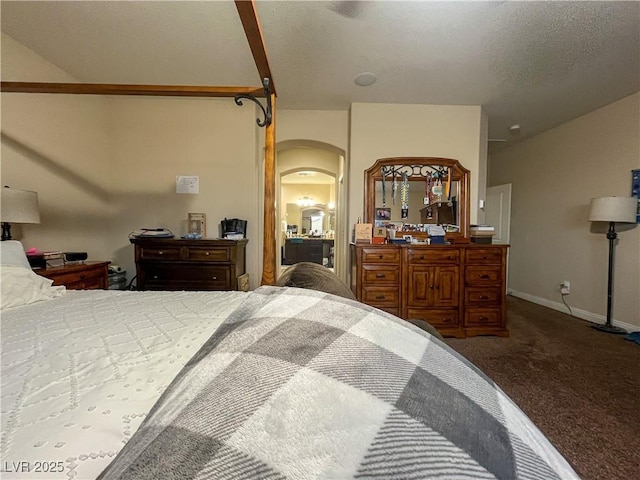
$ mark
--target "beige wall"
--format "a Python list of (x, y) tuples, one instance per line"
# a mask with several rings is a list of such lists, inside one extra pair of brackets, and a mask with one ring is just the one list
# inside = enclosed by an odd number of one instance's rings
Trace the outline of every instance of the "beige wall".
[[(217, 237), (220, 219), (237, 217), (248, 220), (248, 239), (247, 262), (253, 288), (258, 285), (261, 277), (262, 211), (258, 172), (261, 149), (255, 121), (256, 108), (235, 106), (233, 100), (147, 97), (106, 97), (2, 93), (2, 182), (15, 188), (36, 190), (39, 194), (42, 224), (16, 229), (17, 236), (27, 248), (33, 246), (46, 250), (88, 251), (90, 259), (109, 259), (125, 268), (131, 278), (134, 272), (133, 249), (127, 238), (130, 232), (141, 227), (167, 227), (178, 237), (185, 233), (188, 212), (198, 212), (207, 214), (208, 236)], [(76, 81), (59, 69), (4, 35), (2, 53), (2, 80)], [(200, 193), (196, 195), (175, 194), (175, 175), (196, 175), (200, 177)]]
[[(112, 189), (114, 214), (110, 232), (110, 245), (115, 249), (114, 258), (118, 263), (133, 269), (133, 247), (126, 238), (130, 232), (141, 227), (167, 227), (177, 236), (187, 233), (187, 217), (189, 212), (206, 213), (208, 238), (220, 237), (219, 222), (225, 217), (247, 219), (247, 260), (252, 286), (257, 286), (261, 277), (261, 264), (258, 259), (262, 243), (262, 230), (259, 226), (257, 165), (255, 159), (256, 144), (246, 139), (253, 139), (255, 126), (253, 109), (236, 106), (233, 101), (219, 99), (144, 97), (114, 97), (111, 104), (110, 137), (113, 143), (110, 167), (116, 180)], [(176, 194), (176, 179), (178, 175), (199, 176), (199, 194)]]
[[(335, 201), (332, 192), (332, 185), (326, 184), (286, 184), (282, 186), (282, 200), (285, 205), (292, 204), (296, 204), (299, 199), (306, 196), (310, 197), (316, 204), (327, 204), (332, 201)], [(287, 222), (290, 224), (299, 224), (300, 219), (293, 218), (292, 221)]]
[[(604, 196), (630, 196), (631, 170), (640, 167), (640, 94), (635, 94), (490, 156), (489, 186), (512, 183), (512, 208), (509, 289), (519, 296), (567, 312), (559, 292), (559, 284), (564, 280), (571, 281), (571, 294), (565, 299), (575, 315), (589, 320), (602, 322), (606, 313), (608, 242), (603, 234), (593, 232), (587, 218), (590, 198)], [(637, 226), (631, 230), (619, 233), (616, 250), (613, 319), (640, 330), (640, 230)]]
[(325, 218), (323, 222), (323, 230), (329, 230), (329, 211), (328, 206), (329, 202), (335, 202), (335, 195), (331, 192), (334, 190), (333, 185), (325, 184), (283, 184), (281, 187), (281, 196), (283, 207), (283, 214), (280, 220), (285, 222), (289, 225), (298, 225), (298, 233), (302, 234), (302, 211), (311, 207), (298, 205), (298, 200), (306, 196), (310, 197), (318, 206), (321, 210), (325, 211)]
[(277, 129), (276, 133), (277, 143), (280, 145), (295, 141), (306, 140), (325, 143), (346, 152), (348, 150), (349, 116), (348, 111), (316, 110), (277, 110)]
[(445, 106), (423, 105), (373, 104), (353, 104), (351, 110), (350, 164), (351, 176), (349, 183), (349, 224), (355, 223), (358, 217), (362, 217), (364, 210), (364, 189), (363, 172), (379, 158), (403, 156), (445, 157), (459, 160), (463, 166), (471, 171), (471, 223), (476, 223), (478, 216), (477, 206), (479, 198), (484, 198), (485, 192), (479, 192), (478, 176), (480, 171), (486, 168), (486, 150), (481, 147), (486, 143), (486, 118), (480, 106)]
[[(3, 94), (1, 98), (2, 106), (1, 118), (2, 122), (1, 169), (2, 184), (13, 188), (37, 191), (39, 198), (41, 225), (15, 225), (12, 230), (14, 238), (22, 241), (25, 248), (35, 247), (41, 250), (87, 251), (91, 259), (110, 259), (111, 249), (106, 235), (108, 222), (113, 212), (110, 206), (112, 173), (108, 163), (112, 144), (109, 139), (108, 103), (106, 99), (92, 96)], [(3, 34), (2, 39), (2, 79), (63, 82), (75, 81), (69, 75)]]

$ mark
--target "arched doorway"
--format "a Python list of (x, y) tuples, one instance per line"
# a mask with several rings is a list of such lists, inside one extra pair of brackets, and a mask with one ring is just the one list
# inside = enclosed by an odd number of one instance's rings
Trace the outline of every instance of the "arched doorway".
[[(315, 261), (333, 269), (340, 278), (346, 279), (347, 266), (345, 261), (347, 248), (344, 223), (346, 208), (346, 196), (344, 190), (344, 152), (340, 149), (318, 141), (283, 141), (276, 146), (276, 196), (277, 202), (276, 209), (277, 219), (280, 223), (277, 245), (278, 265), (289, 264), (296, 259), (286, 255), (284, 251), (287, 244), (287, 238), (296, 238), (298, 243), (310, 239), (324, 244), (322, 258), (314, 257)], [(290, 251), (294, 248), (289, 241)]]

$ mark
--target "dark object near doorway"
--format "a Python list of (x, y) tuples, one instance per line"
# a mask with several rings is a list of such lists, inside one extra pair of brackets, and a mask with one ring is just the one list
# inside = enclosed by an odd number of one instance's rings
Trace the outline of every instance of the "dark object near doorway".
[(276, 282), (276, 286), (285, 286), (310, 289), (332, 294), (346, 298), (355, 300), (355, 297), (348, 286), (341, 280), (329, 269), (321, 265), (310, 262), (301, 262), (292, 266), (285, 271)]

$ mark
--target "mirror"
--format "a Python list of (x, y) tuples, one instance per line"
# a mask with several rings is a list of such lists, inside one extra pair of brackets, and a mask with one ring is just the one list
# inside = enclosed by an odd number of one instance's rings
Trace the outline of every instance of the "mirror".
[(375, 226), (394, 226), (398, 230), (409, 232), (424, 231), (425, 225), (432, 224), (441, 225), (445, 228), (447, 240), (454, 242), (469, 242), (469, 171), (460, 165), (458, 161), (453, 159), (426, 157), (396, 157), (377, 160), (374, 165), (365, 171), (365, 223), (371, 223)]
[(288, 236), (322, 236), (335, 229), (335, 209), (331, 211), (327, 205), (319, 203), (308, 206), (300, 205), (296, 203), (287, 203), (286, 208), (287, 228), (290, 232)]
[(323, 235), (325, 230), (325, 213), (324, 208), (320, 208), (316, 207), (305, 208), (301, 209), (300, 214), (301, 216), (302, 234), (306, 234), (312, 237), (317, 237)]

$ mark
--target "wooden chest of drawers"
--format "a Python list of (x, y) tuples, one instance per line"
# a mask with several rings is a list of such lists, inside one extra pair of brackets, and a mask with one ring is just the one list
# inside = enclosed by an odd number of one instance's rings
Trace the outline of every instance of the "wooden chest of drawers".
[(460, 337), (488, 334), (506, 336), (506, 258), (507, 246), (466, 244), (450, 245), (417, 245), (413, 244), (381, 245), (359, 245), (351, 244), (351, 287), (358, 300), (381, 309), (405, 319), (424, 319), (438, 329), (442, 335)]
[(68, 264), (58, 267), (52, 267), (44, 269), (39, 269), (33, 270), (39, 275), (53, 280), (53, 285), (62, 285), (71, 290), (107, 289), (108, 285), (108, 266), (110, 262), (105, 261), (101, 262), (87, 262), (80, 264)]
[(134, 239), (137, 282), (137, 290), (238, 290), (237, 277), (246, 273), (246, 249), (247, 239), (238, 240), (216, 239), (188, 240), (180, 239)]
[(393, 246), (368, 247), (364, 246), (357, 250), (356, 255), (358, 255), (361, 268), (360, 275), (360, 297), (361, 301), (386, 311), (399, 317), (400, 307), (400, 271), (399, 267), (401, 251)]
[(506, 328), (505, 275), (506, 249), (494, 248), (487, 246), (466, 249), (465, 256), (464, 279), (464, 328), (467, 335), (489, 334), (504, 335)]

